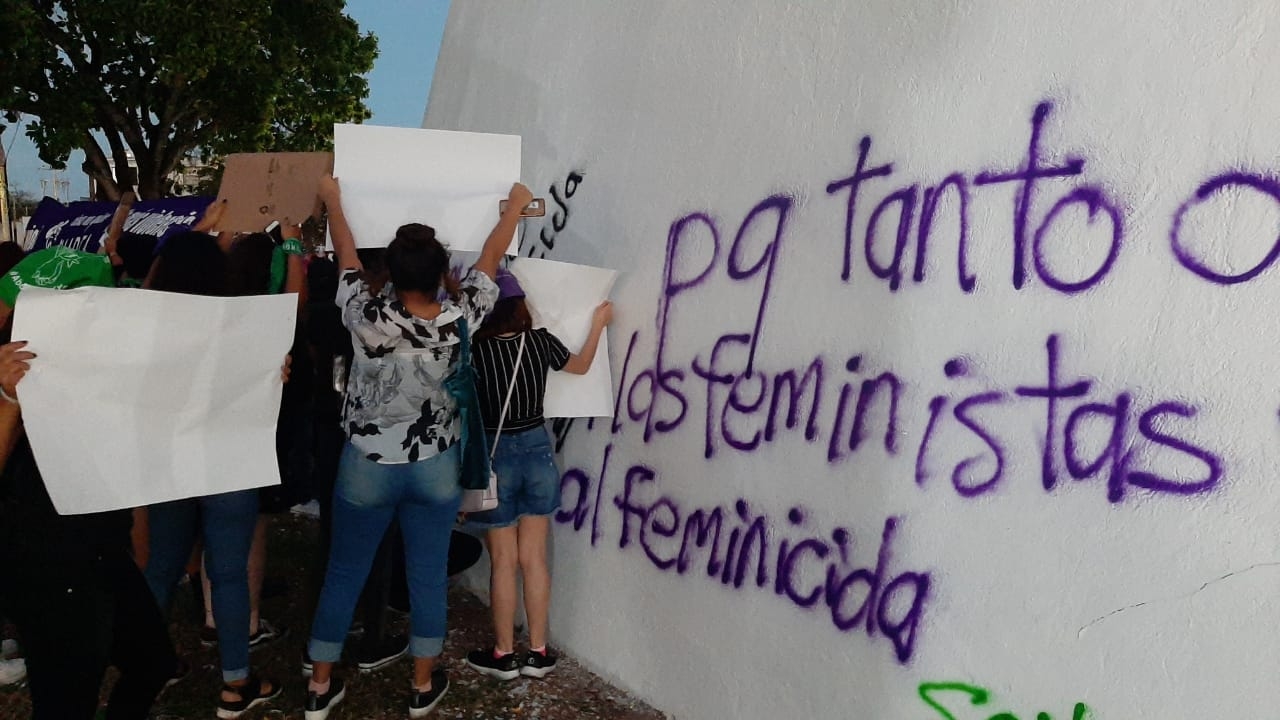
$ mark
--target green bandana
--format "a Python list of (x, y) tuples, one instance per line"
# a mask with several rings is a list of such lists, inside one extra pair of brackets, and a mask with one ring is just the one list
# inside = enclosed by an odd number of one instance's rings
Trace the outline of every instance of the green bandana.
[(289, 255), (306, 255), (306, 249), (297, 238), (286, 238), (283, 243), (274, 248), (270, 268), (270, 282), (269, 293), (276, 294), (282, 292), (287, 272), (287, 260)]
[(54, 289), (63, 289), (87, 286), (111, 287), (115, 285), (113, 268), (107, 256), (79, 251), (60, 246), (56, 246), (36, 251), (28, 255), (0, 279), (0, 300), (13, 307), (21, 290), (26, 287), (36, 287)]
[(287, 268), (287, 258), (284, 250), (281, 246), (277, 246), (273, 249), (269, 273), (270, 273), (270, 278), (268, 290), (270, 294), (276, 294), (280, 293), (283, 287)]

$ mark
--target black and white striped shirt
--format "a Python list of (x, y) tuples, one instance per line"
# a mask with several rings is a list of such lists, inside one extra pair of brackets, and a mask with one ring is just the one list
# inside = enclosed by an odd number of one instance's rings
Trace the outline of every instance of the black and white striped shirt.
[[(531, 429), (543, 425), (543, 400), (548, 370), (562, 370), (570, 358), (570, 353), (560, 340), (547, 330), (540, 328), (522, 334), (526, 337), (524, 353), (515, 382), (507, 415), (502, 425), (504, 434)], [(474, 341), (472, 345), (472, 361), (477, 373), (477, 387), (486, 430), (493, 432), (497, 430), (500, 416), (512, 378), (513, 367), (519, 351), (521, 334), (508, 337), (496, 336)]]

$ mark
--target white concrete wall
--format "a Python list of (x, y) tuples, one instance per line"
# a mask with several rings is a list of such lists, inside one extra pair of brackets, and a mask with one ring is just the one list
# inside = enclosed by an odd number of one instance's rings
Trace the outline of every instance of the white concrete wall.
[[(425, 125), (523, 135), (525, 181), (565, 207), (525, 237), (532, 254), (621, 269), (611, 352), (621, 411), (613, 422), (575, 423), (564, 448), (564, 504), (555, 535), (554, 638), (589, 664), (679, 718), (1007, 719), (1276, 718), (1273, 683), (1280, 660), (1280, 419), (1277, 241), (1280, 217), (1280, 5), (1239, 0), (941, 0), (934, 2), (479, 0), (453, 4)], [(721, 511), (717, 548), (697, 545), (697, 523)], [(789, 384), (813, 367), (791, 425)], [(849, 202), (861, 143), (869, 146), (854, 202)], [(998, 181), (1032, 167), (1047, 178)], [(900, 387), (890, 426), (891, 383)]]

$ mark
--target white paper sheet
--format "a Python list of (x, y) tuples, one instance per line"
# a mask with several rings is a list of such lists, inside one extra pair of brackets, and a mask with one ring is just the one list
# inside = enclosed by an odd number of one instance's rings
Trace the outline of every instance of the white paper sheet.
[[(438, 238), (452, 249), (479, 250), (499, 218), (498, 203), (507, 197), (512, 184), (520, 179), (521, 143), (520, 136), (347, 124), (334, 126), (335, 148), (334, 174), (341, 184), (343, 210), (359, 247), (383, 247), (389, 244), (399, 226), (414, 221), (434, 227)], [(514, 233), (507, 254), (517, 254), (517, 239)]]
[[(579, 350), (589, 334), (594, 309), (608, 297), (616, 278), (616, 271), (580, 265), (522, 257), (513, 261), (510, 268), (519, 280), (526, 294), (526, 302), (533, 316), (535, 326), (547, 328), (563, 342), (572, 353)], [(606, 333), (601, 336), (595, 357), (588, 373), (581, 376), (563, 372), (549, 373), (544, 404), (544, 416), (549, 417), (588, 417), (609, 416), (613, 414), (612, 382)]]
[(131, 289), (87, 288), (54, 291), (28, 287), (20, 294), (14, 313), (13, 338), (27, 341), (37, 357), (18, 388), (26, 430), (39, 467), (55, 507), (61, 514), (89, 513), (279, 484), (274, 435), (282, 391), (281, 368), (293, 338), (297, 299), (295, 295), (216, 298)]

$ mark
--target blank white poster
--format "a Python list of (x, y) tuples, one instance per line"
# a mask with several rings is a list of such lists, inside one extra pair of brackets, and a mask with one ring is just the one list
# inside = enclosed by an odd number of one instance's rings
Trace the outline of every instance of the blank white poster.
[[(435, 228), (439, 240), (454, 250), (480, 250), (499, 217), (499, 202), (507, 197), (512, 184), (520, 180), (521, 136), (337, 123), (335, 127), (335, 152), (334, 175), (340, 180), (343, 210), (358, 247), (387, 247), (399, 226), (415, 221)], [(517, 241), (514, 232), (507, 253), (517, 253)]]
[[(522, 285), (535, 326), (547, 328), (561, 340), (571, 352), (577, 352), (588, 337), (595, 308), (608, 298), (618, 273), (612, 270), (540, 259), (522, 257), (513, 261), (510, 268)], [(544, 417), (586, 417), (611, 416), (613, 412), (612, 383), (608, 353), (607, 332), (601, 336), (590, 370), (581, 376), (563, 372), (549, 373), (544, 405)]]
[(17, 387), (24, 423), (36, 461), (55, 507), (61, 515), (97, 512), (279, 484), (275, 432), (282, 391), (281, 368), (293, 340), (297, 295), (220, 298), (117, 288), (50, 290), (26, 288), (15, 306), (13, 338), (26, 341), (37, 357)]

